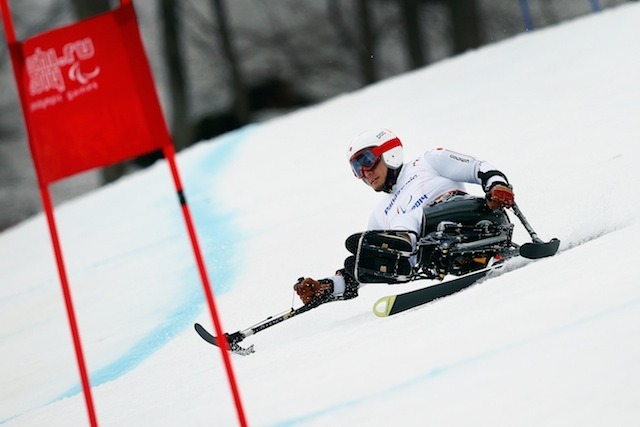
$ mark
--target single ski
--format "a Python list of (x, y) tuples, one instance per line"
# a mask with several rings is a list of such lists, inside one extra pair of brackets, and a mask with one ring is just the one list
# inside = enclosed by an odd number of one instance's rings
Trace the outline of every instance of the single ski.
[(381, 298), (373, 305), (373, 313), (379, 317), (387, 317), (425, 304), (460, 291), (476, 283), (491, 273), (502, 268), (503, 264), (477, 271), (455, 279), (429, 286), (405, 293), (387, 296)]

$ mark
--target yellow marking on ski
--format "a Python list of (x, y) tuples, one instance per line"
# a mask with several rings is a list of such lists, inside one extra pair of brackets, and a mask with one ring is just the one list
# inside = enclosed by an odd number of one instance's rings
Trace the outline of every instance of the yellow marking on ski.
[(373, 309), (374, 314), (379, 317), (387, 317), (392, 309), (396, 296), (395, 295), (391, 296), (388, 296), (381, 298), (374, 304)]

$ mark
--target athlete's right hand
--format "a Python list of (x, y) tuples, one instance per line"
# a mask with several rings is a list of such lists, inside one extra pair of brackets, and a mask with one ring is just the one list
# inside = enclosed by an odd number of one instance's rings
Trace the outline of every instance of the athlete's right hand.
[(308, 304), (317, 300), (326, 298), (332, 294), (333, 290), (333, 281), (330, 279), (323, 279), (319, 281), (309, 278), (304, 278), (302, 276), (294, 286), (294, 289), (304, 304)]

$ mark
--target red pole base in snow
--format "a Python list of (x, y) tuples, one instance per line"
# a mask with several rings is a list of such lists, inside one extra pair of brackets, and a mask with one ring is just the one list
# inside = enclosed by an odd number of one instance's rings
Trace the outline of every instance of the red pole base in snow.
[(234, 374), (229, 353), (229, 346), (220, 319), (202, 255), (199, 246), (189, 208), (183, 190), (175, 160), (175, 154), (173, 146), (169, 145), (163, 149), (164, 155), (168, 162), (170, 167), (186, 224), (196, 260), (197, 265), (202, 281), (203, 289), (217, 336), (220, 340), (220, 349), (228, 376), (229, 383), (232, 393), (237, 411), (237, 415), (241, 426), (247, 426), (247, 421), (244, 412), (237, 383)]
[(69, 323), (72, 334), (77, 363), (90, 424), (92, 427), (96, 427), (98, 424), (91, 391), (91, 387), (80, 338), (72, 299), (63, 258), (53, 211), (53, 206), (47, 186), (40, 186), (41, 196), (49, 227), (62, 289)]

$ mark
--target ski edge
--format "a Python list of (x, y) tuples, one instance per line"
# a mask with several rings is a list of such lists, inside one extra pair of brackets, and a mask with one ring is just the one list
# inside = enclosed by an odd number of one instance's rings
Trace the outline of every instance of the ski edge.
[[(444, 282), (433, 284), (408, 292), (382, 297), (374, 303), (373, 310), (374, 314), (379, 317), (386, 317), (422, 306), (436, 300), (460, 291), (473, 285), (485, 278), (491, 273), (501, 269), (505, 264), (501, 264), (478, 271)], [(412, 299), (420, 295), (415, 302), (411, 302)]]

